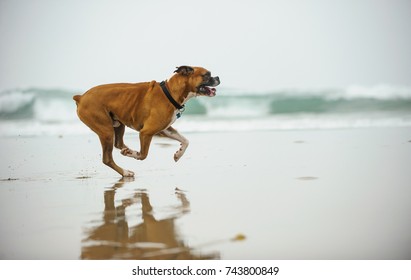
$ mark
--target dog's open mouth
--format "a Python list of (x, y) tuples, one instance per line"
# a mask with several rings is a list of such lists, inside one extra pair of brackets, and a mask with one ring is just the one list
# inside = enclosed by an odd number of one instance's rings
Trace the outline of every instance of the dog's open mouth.
[(216, 96), (216, 89), (212, 87), (204, 86), (206, 85), (201, 85), (198, 89), (198, 94), (207, 96), (212, 97)]

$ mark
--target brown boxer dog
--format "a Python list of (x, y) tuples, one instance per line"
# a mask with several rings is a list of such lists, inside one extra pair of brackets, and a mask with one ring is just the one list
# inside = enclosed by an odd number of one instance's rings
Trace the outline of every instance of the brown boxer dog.
[[(191, 98), (197, 96), (207, 96), (212, 97), (216, 95), (216, 88), (220, 83), (219, 77), (212, 77), (210, 71), (200, 67), (180, 66), (174, 71), (174, 75), (166, 81), (159, 83), (155, 81), (136, 83), (122, 83), (101, 85), (92, 88), (82, 95), (77, 95), (73, 97), (77, 105), (77, 113), (80, 119), (84, 123), (99, 136), (103, 153), (102, 159), (103, 163), (115, 170), (124, 177), (131, 177), (135, 174), (118, 166), (114, 161), (112, 156), (113, 146), (121, 150), (122, 155), (134, 158), (142, 161), (147, 157), (152, 137), (157, 134), (179, 141), (181, 145), (180, 149), (173, 155), (176, 162), (182, 157), (189, 143), (187, 139), (171, 126), (184, 110), (184, 104)], [(122, 141), (126, 126), (139, 131), (140, 145), (140, 152), (134, 151), (128, 148)]]

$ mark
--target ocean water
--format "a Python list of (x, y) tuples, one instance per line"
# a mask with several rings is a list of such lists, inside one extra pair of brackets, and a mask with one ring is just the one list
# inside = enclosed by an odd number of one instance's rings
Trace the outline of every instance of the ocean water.
[[(342, 89), (314, 90), (310, 89), (278, 90), (263, 92), (246, 91), (218, 88), (217, 96), (212, 98), (202, 97), (191, 99), (186, 106), (186, 110), (181, 118), (173, 126), (183, 132), (278, 130), (318, 129), (329, 129), (367, 127), (411, 127), (411, 87), (376, 86), (372, 87), (357, 87)], [(71, 96), (82, 92), (58, 89), (29, 88), (0, 91), (0, 136), (76, 135), (91, 133), (89, 129), (79, 120), (76, 114), (76, 106)]]

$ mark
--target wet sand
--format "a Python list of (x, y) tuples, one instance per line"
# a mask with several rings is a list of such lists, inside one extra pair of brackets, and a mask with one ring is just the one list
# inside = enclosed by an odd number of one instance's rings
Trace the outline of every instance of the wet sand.
[[(115, 159), (120, 166), (137, 172), (134, 180), (122, 180), (115, 172), (101, 164), (99, 143), (96, 135), (23, 138), (1, 138), (0, 185), (0, 259), (321, 259), (411, 259), (411, 128), (367, 129), (185, 134), (191, 143), (183, 158), (176, 164), (172, 158), (179, 144), (162, 138), (155, 139), (150, 149), (149, 157), (143, 162), (123, 157), (115, 150)], [(137, 134), (126, 135), (126, 144), (135, 149), (138, 145)]]

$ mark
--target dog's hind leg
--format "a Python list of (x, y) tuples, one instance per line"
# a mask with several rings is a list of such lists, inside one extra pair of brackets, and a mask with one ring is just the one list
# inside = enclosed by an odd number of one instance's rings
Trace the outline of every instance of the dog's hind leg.
[(118, 166), (114, 161), (112, 156), (113, 146), (113, 134), (109, 134), (101, 135), (99, 134), (100, 141), (102, 146), (102, 150), (103, 154), (102, 159), (104, 164), (110, 167), (116, 171), (121, 175), (124, 177), (133, 177), (134, 175), (135, 174), (131, 171), (126, 170)]
[(110, 167), (124, 177), (130, 177), (135, 176), (133, 172), (126, 170), (118, 166), (114, 161), (112, 155), (113, 148), (114, 144), (114, 140), (115, 132), (119, 135), (118, 139), (121, 139), (117, 141), (118, 145), (125, 144), (122, 143), (122, 135), (124, 134), (124, 128), (116, 127), (119, 129), (117, 133), (113, 126), (113, 122), (112, 118), (108, 112), (104, 108), (101, 104), (93, 102), (87, 99), (82, 98), (75, 96), (78, 108), (77, 109), (77, 113), (81, 121), (85, 124), (98, 135), (101, 143), (102, 149), (102, 159), (104, 164)]

